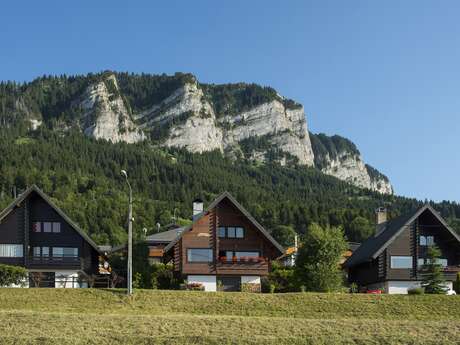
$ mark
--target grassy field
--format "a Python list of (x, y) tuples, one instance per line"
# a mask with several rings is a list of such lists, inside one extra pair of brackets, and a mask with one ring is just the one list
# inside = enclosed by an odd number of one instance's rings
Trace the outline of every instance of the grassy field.
[(460, 344), (460, 296), (409, 296), (326, 294), (271, 294), (213, 293), (174, 291), (137, 291), (132, 298), (127, 298), (118, 290), (26, 289), (0, 289), (0, 344), (7, 344), (270, 344)]

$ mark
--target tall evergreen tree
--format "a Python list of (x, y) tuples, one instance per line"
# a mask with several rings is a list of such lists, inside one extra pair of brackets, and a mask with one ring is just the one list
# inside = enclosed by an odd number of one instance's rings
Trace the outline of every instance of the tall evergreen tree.
[(439, 261), (441, 254), (441, 252), (439, 248), (435, 246), (428, 247), (427, 257), (427, 261), (423, 267), (423, 275), (422, 286), (425, 290), (425, 293), (434, 294), (445, 294), (447, 290), (446, 286), (446, 282), (442, 270), (442, 266)]

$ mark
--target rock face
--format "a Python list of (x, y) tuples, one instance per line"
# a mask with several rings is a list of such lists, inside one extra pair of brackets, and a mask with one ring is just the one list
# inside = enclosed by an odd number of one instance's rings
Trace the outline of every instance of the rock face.
[(326, 174), (331, 175), (357, 186), (377, 191), (383, 194), (393, 194), (393, 189), (388, 179), (383, 176), (373, 178), (368, 171), (368, 166), (364, 164), (364, 163), (359, 155), (351, 155), (345, 152), (334, 159), (327, 158), (328, 164), (320, 170)]
[[(168, 147), (183, 147), (193, 152), (238, 150), (240, 142), (253, 137), (268, 137), (272, 145), (285, 152), (297, 158), (300, 164), (311, 166), (313, 162), (313, 154), (308, 134), (307, 124), (303, 108), (293, 109), (287, 109), (280, 101), (276, 100), (262, 104), (250, 110), (233, 115), (222, 114), (216, 115), (212, 105), (207, 99), (197, 83), (187, 83), (163, 101), (137, 117), (142, 124), (144, 130), (160, 125), (169, 126), (169, 134), (161, 144)], [(263, 154), (255, 154), (263, 160)]]
[(134, 143), (143, 140), (145, 136), (137, 127), (131, 119), (129, 113), (119, 92), (117, 81), (113, 74), (104, 80), (87, 88), (80, 105), (84, 113), (82, 121), (83, 130), (86, 135), (99, 139), (104, 139), (114, 142), (121, 142)]
[[(303, 107), (296, 109), (287, 109), (279, 100), (275, 100), (258, 106), (250, 110), (234, 116), (227, 115), (220, 118), (219, 123), (223, 128), (227, 128), (224, 132), (224, 147), (230, 147), (237, 146), (240, 142), (249, 138), (260, 137), (264, 137), (268, 139), (270, 144), (282, 151), (286, 152), (297, 158), (300, 164), (309, 166), (313, 166), (313, 154), (307, 128), (307, 124)], [(261, 157), (260, 152), (256, 149), (253, 155)]]
[(388, 178), (370, 166), (365, 164), (362, 159), (359, 151), (353, 143), (347, 139), (339, 136), (329, 137), (323, 134), (316, 135), (311, 133), (315, 157), (315, 166), (326, 174), (331, 175), (357, 186), (380, 192), (384, 194), (393, 194), (393, 188)]
[(149, 110), (141, 114), (138, 118), (142, 124), (143, 130), (148, 130), (155, 126), (165, 126), (169, 128), (168, 134), (161, 144), (168, 147), (183, 147), (193, 152), (197, 152), (201, 153), (207, 151), (218, 150), (223, 151), (223, 133), (216, 125), (216, 117), (213, 109), (209, 103), (205, 100), (203, 92), (196, 83), (187, 83), (159, 104), (154, 106)]

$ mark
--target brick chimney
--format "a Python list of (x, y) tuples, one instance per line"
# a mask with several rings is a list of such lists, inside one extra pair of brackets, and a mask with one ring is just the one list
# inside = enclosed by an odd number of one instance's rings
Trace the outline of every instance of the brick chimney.
[(193, 220), (194, 220), (202, 213), (204, 209), (204, 205), (202, 200), (197, 198), (193, 202)]
[(378, 236), (384, 229), (385, 231), (385, 226), (383, 225), (388, 219), (388, 214), (387, 209), (383, 207), (379, 207), (375, 212), (376, 218), (376, 223), (375, 236)]

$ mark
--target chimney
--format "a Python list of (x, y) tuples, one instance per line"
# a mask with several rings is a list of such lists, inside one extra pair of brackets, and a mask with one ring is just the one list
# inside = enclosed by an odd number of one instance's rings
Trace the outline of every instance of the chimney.
[(194, 220), (202, 213), (204, 208), (202, 200), (197, 198), (193, 202), (193, 220)]
[(375, 236), (378, 236), (385, 228), (386, 227), (381, 224), (385, 224), (383, 223), (387, 222), (387, 209), (383, 207), (379, 207), (375, 212), (376, 216), (376, 227)]

